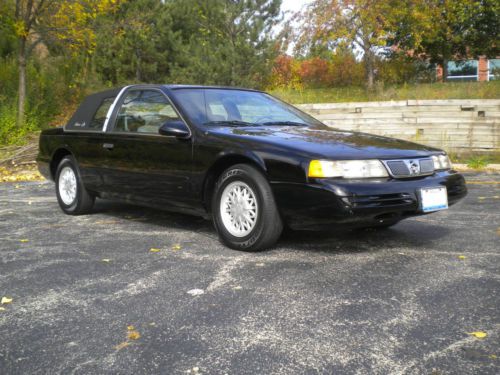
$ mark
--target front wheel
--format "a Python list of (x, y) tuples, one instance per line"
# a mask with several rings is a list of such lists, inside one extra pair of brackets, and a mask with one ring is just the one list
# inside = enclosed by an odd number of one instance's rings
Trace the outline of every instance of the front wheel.
[(273, 245), (281, 235), (283, 224), (280, 216), (269, 183), (259, 170), (247, 164), (239, 164), (231, 167), (222, 173), (216, 184), (215, 190), (212, 202), (212, 209), (214, 224), (222, 242), (233, 249), (248, 251), (256, 251), (263, 250)]
[(56, 193), (58, 202), (61, 208), (66, 214), (75, 215), (84, 214), (90, 212), (94, 204), (95, 198), (91, 196), (84, 186), (75, 160), (72, 156), (67, 156), (62, 159), (57, 168), (55, 181), (56, 183)]

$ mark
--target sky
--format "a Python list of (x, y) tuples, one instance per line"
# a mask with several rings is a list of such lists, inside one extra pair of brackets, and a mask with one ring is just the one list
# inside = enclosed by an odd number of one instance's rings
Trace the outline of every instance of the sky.
[[(305, 5), (311, 2), (313, 0), (282, 0), (281, 10), (284, 11), (290, 11), (290, 12), (285, 18), (285, 20), (289, 18), (294, 13), (300, 10)], [(287, 53), (292, 55), (293, 47), (293, 43), (291, 43), (288, 47)], [(281, 29), (281, 25), (277, 25), (275, 29), (275, 32), (279, 32)]]
[(282, 0), (282, 9), (283, 11), (288, 10), (290, 10), (294, 12), (300, 10), (302, 6), (306, 4), (311, 2), (311, 0)]

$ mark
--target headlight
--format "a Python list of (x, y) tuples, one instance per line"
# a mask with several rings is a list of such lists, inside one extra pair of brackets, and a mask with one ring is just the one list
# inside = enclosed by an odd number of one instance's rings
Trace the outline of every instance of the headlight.
[(308, 176), (315, 178), (329, 178), (333, 177), (356, 178), (363, 178), (386, 177), (388, 176), (387, 170), (379, 160), (354, 160), (336, 161), (316, 160), (312, 160), (309, 165)]
[(451, 169), (452, 165), (450, 160), (448, 156), (444, 154), (440, 154), (442, 155), (433, 155), (432, 158), (434, 165), (434, 169), (436, 170), (440, 170)]

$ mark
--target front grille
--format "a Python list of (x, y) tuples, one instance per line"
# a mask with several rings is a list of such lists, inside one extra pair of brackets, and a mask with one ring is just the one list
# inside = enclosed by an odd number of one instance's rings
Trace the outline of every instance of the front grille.
[(434, 164), (433, 160), (429, 159), (421, 159), (420, 162), (420, 173), (422, 174), (433, 173), (434, 171)]
[(396, 178), (406, 178), (422, 176), (429, 175), (434, 173), (434, 164), (432, 159), (428, 158), (422, 159), (408, 159), (394, 160), (384, 161), (385, 164), (388, 170), (391, 175)]
[(392, 175), (397, 176), (408, 176), (410, 175), (410, 171), (404, 161), (390, 161), (386, 163), (390, 170)]

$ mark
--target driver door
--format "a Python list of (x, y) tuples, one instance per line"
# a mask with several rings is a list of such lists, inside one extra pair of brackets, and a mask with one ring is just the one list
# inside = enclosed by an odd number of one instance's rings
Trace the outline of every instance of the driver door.
[(124, 94), (121, 100), (106, 142), (102, 146), (107, 150), (106, 169), (103, 179), (108, 191), (127, 199), (153, 204), (164, 203), (170, 206), (189, 207), (194, 203), (195, 199), (190, 183), (192, 171), (192, 139), (181, 139), (171, 136), (160, 135), (158, 130), (166, 121), (180, 119), (178, 114), (164, 93), (156, 89), (131, 89)]

